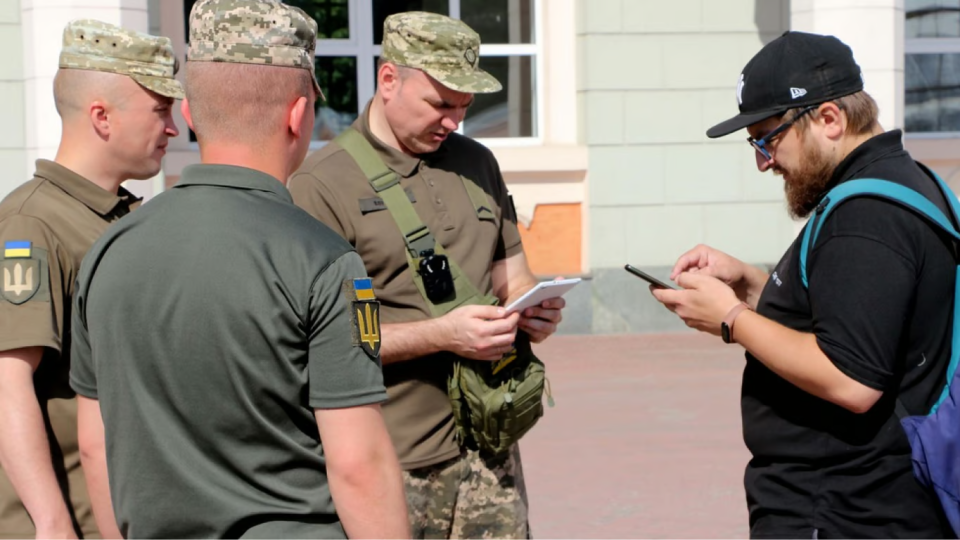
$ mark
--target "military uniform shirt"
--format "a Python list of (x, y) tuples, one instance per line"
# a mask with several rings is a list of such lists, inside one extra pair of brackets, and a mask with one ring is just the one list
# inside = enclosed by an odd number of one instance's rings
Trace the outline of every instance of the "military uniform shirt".
[(99, 400), (105, 426), (111, 494), (120, 530), (127, 537), (343, 537), (326, 479), (325, 461), (313, 409), (349, 408), (386, 400), (379, 357), (377, 310), (360, 258), (342, 238), (292, 204), (289, 193), (277, 179), (251, 169), (220, 165), (187, 166), (180, 183), (116, 225), (91, 250), (80, 273), (74, 315), (75, 333), (71, 384), (79, 394)]
[[(522, 252), (516, 217), (496, 161), (489, 150), (475, 141), (452, 132), (437, 152), (414, 158), (382, 143), (368, 129), (369, 106), (353, 127), (365, 136), (389, 168), (401, 177), (401, 182), (422, 221), (481, 294), (492, 294), (491, 268), (494, 262)], [(353, 158), (335, 142), (309, 157), (290, 181), (290, 190), (296, 203), (346, 238), (359, 251), (382, 305), (383, 324), (421, 321), (431, 318), (429, 307), (416, 287), (405, 254), (405, 245), (398, 227)], [(446, 389), (454, 355), (447, 353), (383, 366), (390, 400), (384, 406), (385, 418), (404, 469), (414, 469), (438, 463), (460, 454), (454, 435), (454, 421)], [(477, 183), (487, 194), (495, 219), (480, 220), (459, 175)]]
[[(121, 187), (117, 195), (105, 190), (59, 164), (38, 159), (35, 177), (12, 192), (0, 204), (0, 265), (4, 271), (0, 292), (0, 352), (29, 347), (44, 347), (42, 361), (34, 375), (34, 384), (41, 407), (45, 412), (47, 435), (59, 452), (53, 451), (54, 466), (66, 498), (71, 502), (75, 517), (85, 535), (96, 535), (98, 531), (91, 512), (78, 454), (75, 395), (68, 385), (70, 332), (70, 308), (74, 285), (81, 260), (95, 240), (115, 221), (140, 204), (139, 200)], [(0, 537), (34, 537), (34, 526), (5, 473), (0, 470)]]

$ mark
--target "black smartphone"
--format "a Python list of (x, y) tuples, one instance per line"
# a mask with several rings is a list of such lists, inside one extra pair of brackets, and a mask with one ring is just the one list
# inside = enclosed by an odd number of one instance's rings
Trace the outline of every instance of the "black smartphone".
[(657, 288), (672, 289), (677, 290), (678, 287), (668, 284), (628, 264), (625, 265), (625, 270), (638, 277), (646, 281)]

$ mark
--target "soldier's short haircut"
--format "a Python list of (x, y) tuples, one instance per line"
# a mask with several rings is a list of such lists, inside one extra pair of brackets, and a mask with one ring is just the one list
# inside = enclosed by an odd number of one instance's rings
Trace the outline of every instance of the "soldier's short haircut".
[(62, 119), (76, 113), (84, 112), (92, 99), (100, 98), (109, 100), (116, 93), (111, 91), (115, 88), (117, 78), (126, 76), (116, 74), (89, 70), (69, 69), (59, 69), (54, 79), (53, 88), (55, 107)]
[[(312, 77), (309, 71), (302, 69), (252, 64), (220, 62), (186, 62), (185, 87), (195, 133), (200, 141), (226, 140), (250, 144), (256, 144), (275, 134), (277, 129), (284, 125), (287, 106), (300, 97), (307, 97), (309, 101), (314, 94)], [(313, 107), (313, 100), (307, 105)]]

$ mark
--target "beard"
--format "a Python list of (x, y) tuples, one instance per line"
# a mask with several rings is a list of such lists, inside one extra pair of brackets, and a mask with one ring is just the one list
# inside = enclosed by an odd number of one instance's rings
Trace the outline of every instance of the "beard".
[(805, 218), (817, 207), (831, 182), (834, 170), (837, 164), (818, 146), (807, 143), (805, 136), (802, 140), (801, 164), (795, 169), (791, 170), (775, 167), (774, 172), (781, 175), (787, 174), (784, 183), (784, 188), (788, 211), (791, 217), (798, 220)]

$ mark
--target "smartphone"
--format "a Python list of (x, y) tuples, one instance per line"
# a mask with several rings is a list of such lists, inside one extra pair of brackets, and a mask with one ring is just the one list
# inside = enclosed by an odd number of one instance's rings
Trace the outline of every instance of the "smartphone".
[(638, 277), (646, 281), (657, 288), (672, 289), (677, 290), (678, 287), (668, 284), (636, 268), (629, 264), (625, 264), (625, 270)]

